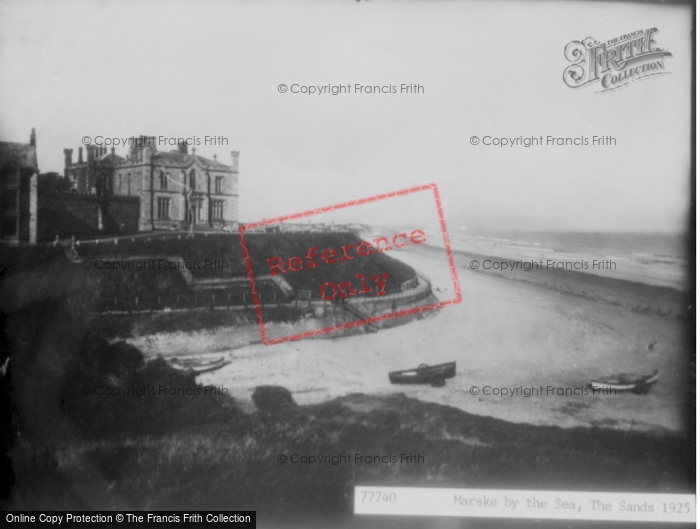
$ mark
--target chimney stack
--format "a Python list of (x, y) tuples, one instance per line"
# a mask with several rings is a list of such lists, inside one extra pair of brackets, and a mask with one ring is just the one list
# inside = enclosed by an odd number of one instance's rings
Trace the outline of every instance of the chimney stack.
[(33, 128), (31, 129), (30, 142), (30, 146), (35, 147), (36, 147), (36, 139), (35, 128)]
[(140, 135), (139, 138), (139, 142), (140, 146), (137, 151), (137, 158), (140, 163), (144, 163), (145, 159), (145, 155), (146, 137), (145, 135)]
[(83, 149), (84, 148), (80, 147), (79, 148), (78, 160), (77, 163), (83, 163)]
[(178, 141), (178, 149), (179, 153), (186, 154), (188, 154), (188, 147), (186, 142), (183, 138)]
[(232, 168), (233, 172), (238, 173), (238, 169), (239, 151), (231, 151), (232, 164)]
[(64, 163), (65, 169), (68, 169), (71, 164), (72, 166), (72, 157), (73, 149), (65, 149), (63, 150), (64, 154)]
[(87, 190), (90, 190), (96, 187), (95, 166), (95, 154), (98, 148), (93, 145), (86, 145), (87, 155)]

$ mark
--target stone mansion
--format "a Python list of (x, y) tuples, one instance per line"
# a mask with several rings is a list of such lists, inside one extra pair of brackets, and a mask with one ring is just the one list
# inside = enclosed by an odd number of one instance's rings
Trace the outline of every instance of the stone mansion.
[(238, 151), (231, 151), (231, 165), (197, 155), (195, 147), (190, 154), (184, 141), (178, 144), (178, 149), (160, 153), (156, 147), (156, 138), (152, 136), (139, 136), (129, 146), (129, 152), (126, 158), (116, 154), (113, 147), (108, 152), (106, 147), (91, 145), (85, 146), (87, 157), (83, 158), (83, 147), (79, 148), (77, 161), (73, 162), (73, 149), (64, 149), (65, 160), (64, 177), (73, 183), (73, 188), (80, 194), (94, 194), (99, 202), (119, 197), (135, 197), (139, 199), (138, 229), (142, 231), (158, 229), (185, 229), (195, 226), (232, 230), (238, 227)]

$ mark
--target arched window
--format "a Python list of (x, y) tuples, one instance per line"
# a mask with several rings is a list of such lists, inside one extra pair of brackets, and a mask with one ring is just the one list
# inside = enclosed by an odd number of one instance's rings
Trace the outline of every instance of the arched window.
[(159, 175), (160, 183), (160, 189), (163, 190), (167, 190), (167, 185), (168, 175), (162, 171), (161, 170)]

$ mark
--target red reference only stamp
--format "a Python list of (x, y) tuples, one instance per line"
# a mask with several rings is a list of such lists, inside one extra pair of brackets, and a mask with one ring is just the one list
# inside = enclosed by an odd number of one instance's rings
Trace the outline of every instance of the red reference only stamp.
[[(337, 330), (376, 324), (380, 321), (427, 311), (461, 302), (462, 297), (437, 186), (433, 183), (243, 225), (239, 226), (239, 235), (257, 319), (263, 343), (268, 345), (315, 336)], [(432, 192), (452, 283), (455, 295), (453, 299), (438, 301), (432, 294), (430, 280), (400, 261), (386, 257), (400, 250), (431, 242), (423, 229), (404, 230), (389, 236), (374, 236), (362, 238), (353, 231), (343, 233), (342, 229), (311, 230), (300, 224), (282, 225), (287, 221), (293, 221), (321, 214), (423, 192)], [(272, 284), (288, 298), (293, 295), (295, 307), (301, 297), (310, 308), (315, 304), (320, 321), (328, 323), (320, 327), (275, 337), (270, 337), (265, 325), (262, 289)], [(328, 309), (344, 308), (353, 315), (349, 318), (329, 318), (325, 316)], [(425, 304), (405, 303), (419, 297), (428, 300)], [(275, 294), (274, 302), (280, 301)]]
[[(357, 255), (365, 257), (377, 253), (381, 253), (392, 249), (386, 237), (373, 238), (376, 249), (371, 243), (364, 241), (357, 245), (351, 244), (340, 246), (341, 258), (337, 251), (331, 248), (324, 250), (321, 254), (321, 260), (326, 264), (333, 264), (339, 261), (348, 261), (354, 259), (353, 249), (356, 248)], [(356, 293), (352, 283), (348, 281), (337, 284), (329, 281), (321, 284), (319, 291), (320, 297), (327, 301), (334, 301), (338, 296), (341, 300), (348, 296), (354, 296)], [(280, 273), (284, 274), (296, 272), (302, 270), (303, 260), (298, 257), (292, 257), (287, 260), (285, 270), (282, 257), (275, 256), (267, 259), (270, 267), (270, 277), (276, 276)], [(389, 273), (383, 273), (379, 275), (371, 275), (372, 279), (379, 288), (376, 293), (377, 297), (384, 295)], [(305, 257), (308, 262), (305, 268), (315, 268), (321, 265), (314, 260), (318, 255), (318, 247), (313, 247), (308, 250)], [(398, 233), (393, 238), (394, 247), (401, 248), (408, 246), (407, 233)], [(426, 240), (423, 230), (413, 230), (410, 234), (410, 241), (415, 244), (420, 244)], [(359, 279), (362, 287), (356, 294), (363, 294), (373, 292), (372, 288), (367, 287), (364, 274), (360, 273), (354, 276)]]

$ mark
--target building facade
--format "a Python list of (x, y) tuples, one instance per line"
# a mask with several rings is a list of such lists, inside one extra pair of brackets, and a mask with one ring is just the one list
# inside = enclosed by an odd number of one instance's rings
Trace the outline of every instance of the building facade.
[(186, 144), (180, 143), (177, 150), (162, 153), (156, 149), (156, 137), (142, 136), (134, 140), (126, 158), (116, 155), (113, 147), (108, 153), (106, 148), (90, 145), (86, 146), (87, 156), (83, 160), (83, 148), (79, 149), (78, 162), (72, 163), (72, 149), (64, 149), (65, 161), (64, 176), (72, 182), (77, 191), (94, 193), (100, 201), (117, 196), (135, 196), (139, 198), (139, 230), (144, 231), (158, 229), (188, 229), (193, 227), (212, 228), (232, 230), (238, 227), (238, 151), (231, 151), (231, 165), (197, 155), (195, 149), (190, 153)]
[(0, 241), (12, 243), (36, 243), (37, 235), (37, 201), (38, 169), (36, 150), (36, 131), (32, 129), (29, 144), (8, 142), (0, 142)]

